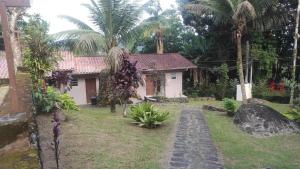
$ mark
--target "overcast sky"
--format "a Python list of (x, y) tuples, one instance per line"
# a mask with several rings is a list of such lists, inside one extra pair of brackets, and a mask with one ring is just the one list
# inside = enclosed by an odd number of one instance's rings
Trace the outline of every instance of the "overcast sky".
[[(28, 11), (31, 13), (39, 13), (49, 24), (50, 22), (50, 33), (54, 33), (70, 29), (76, 28), (75, 26), (70, 23), (58, 17), (60, 15), (67, 15), (75, 17), (83, 21), (88, 21), (88, 11), (84, 8), (86, 7), (81, 6), (82, 3), (88, 3), (91, 1), (87, 0), (31, 0), (31, 9)], [(173, 5), (176, 5), (176, 0), (160, 0), (162, 8), (165, 9), (169, 8)], [(144, 1), (146, 0), (141, 0)]]

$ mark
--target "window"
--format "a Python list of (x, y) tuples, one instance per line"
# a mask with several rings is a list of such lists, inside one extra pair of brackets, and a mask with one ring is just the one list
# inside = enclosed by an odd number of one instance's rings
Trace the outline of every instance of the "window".
[(176, 73), (171, 73), (171, 79), (176, 79)]
[(70, 86), (78, 86), (78, 79), (72, 79), (70, 83)]

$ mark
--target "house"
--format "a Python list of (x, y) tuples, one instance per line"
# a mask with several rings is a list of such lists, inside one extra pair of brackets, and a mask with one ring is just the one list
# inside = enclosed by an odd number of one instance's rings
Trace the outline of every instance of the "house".
[[(136, 54), (130, 55), (130, 60), (133, 62), (137, 61), (137, 68), (141, 73), (145, 83), (138, 88), (137, 93), (141, 99), (147, 96), (163, 96), (169, 98), (179, 98), (184, 97), (182, 89), (182, 82), (183, 72), (188, 70), (197, 68), (195, 65), (178, 53), (166, 53), (164, 54)], [(107, 80), (105, 79), (99, 79), (101, 73), (106, 67), (104, 60), (104, 57), (96, 56), (75, 56), (70, 52), (60, 52), (62, 59), (58, 64), (57, 71), (67, 71), (71, 73), (73, 78), (69, 85), (73, 87), (68, 92), (78, 105), (82, 105), (90, 103), (90, 98), (97, 95), (99, 87), (99, 80)], [(0, 71), (0, 80), (1, 76), (7, 79), (7, 75), (1, 66)]]

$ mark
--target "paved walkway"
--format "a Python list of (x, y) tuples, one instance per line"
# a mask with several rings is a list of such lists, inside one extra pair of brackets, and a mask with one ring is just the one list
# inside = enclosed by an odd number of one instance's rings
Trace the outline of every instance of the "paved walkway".
[(169, 168), (172, 169), (220, 169), (224, 168), (221, 161), (218, 156), (216, 148), (213, 144), (210, 136), (208, 128), (201, 111), (196, 109), (190, 109), (186, 108), (182, 110), (181, 116), (178, 127), (176, 133), (176, 137), (174, 141), (174, 144), (171, 156), (169, 162)]

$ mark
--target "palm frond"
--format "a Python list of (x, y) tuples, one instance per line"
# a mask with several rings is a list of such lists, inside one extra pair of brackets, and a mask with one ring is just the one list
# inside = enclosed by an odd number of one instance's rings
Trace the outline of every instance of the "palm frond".
[(242, 2), (238, 4), (238, 5), (234, 13), (233, 18), (236, 21), (242, 20), (240, 19), (253, 20), (256, 16), (256, 11), (253, 5), (247, 0), (246, 0)]
[(82, 21), (81, 21), (78, 19), (71, 16), (64, 15), (60, 15), (59, 17), (68, 21), (74, 24), (80, 29), (93, 30), (93, 29)]
[(66, 50), (70, 50), (76, 53), (77, 54), (94, 54), (104, 49), (103, 43), (104, 45), (103, 35), (97, 32), (90, 30), (83, 30), (79, 29), (77, 30), (71, 30), (60, 32), (56, 34), (52, 35), (57, 41), (60, 45), (61, 44), (60, 48)]
[(124, 51), (123, 50), (123, 49), (117, 47), (113, 47), (108, 53), (106, 57), (105, 58), (105, 62), (108, 66), (109, 67), (111, 72), (114, 73), (118, 71), (122, 60), (122, 56)]

